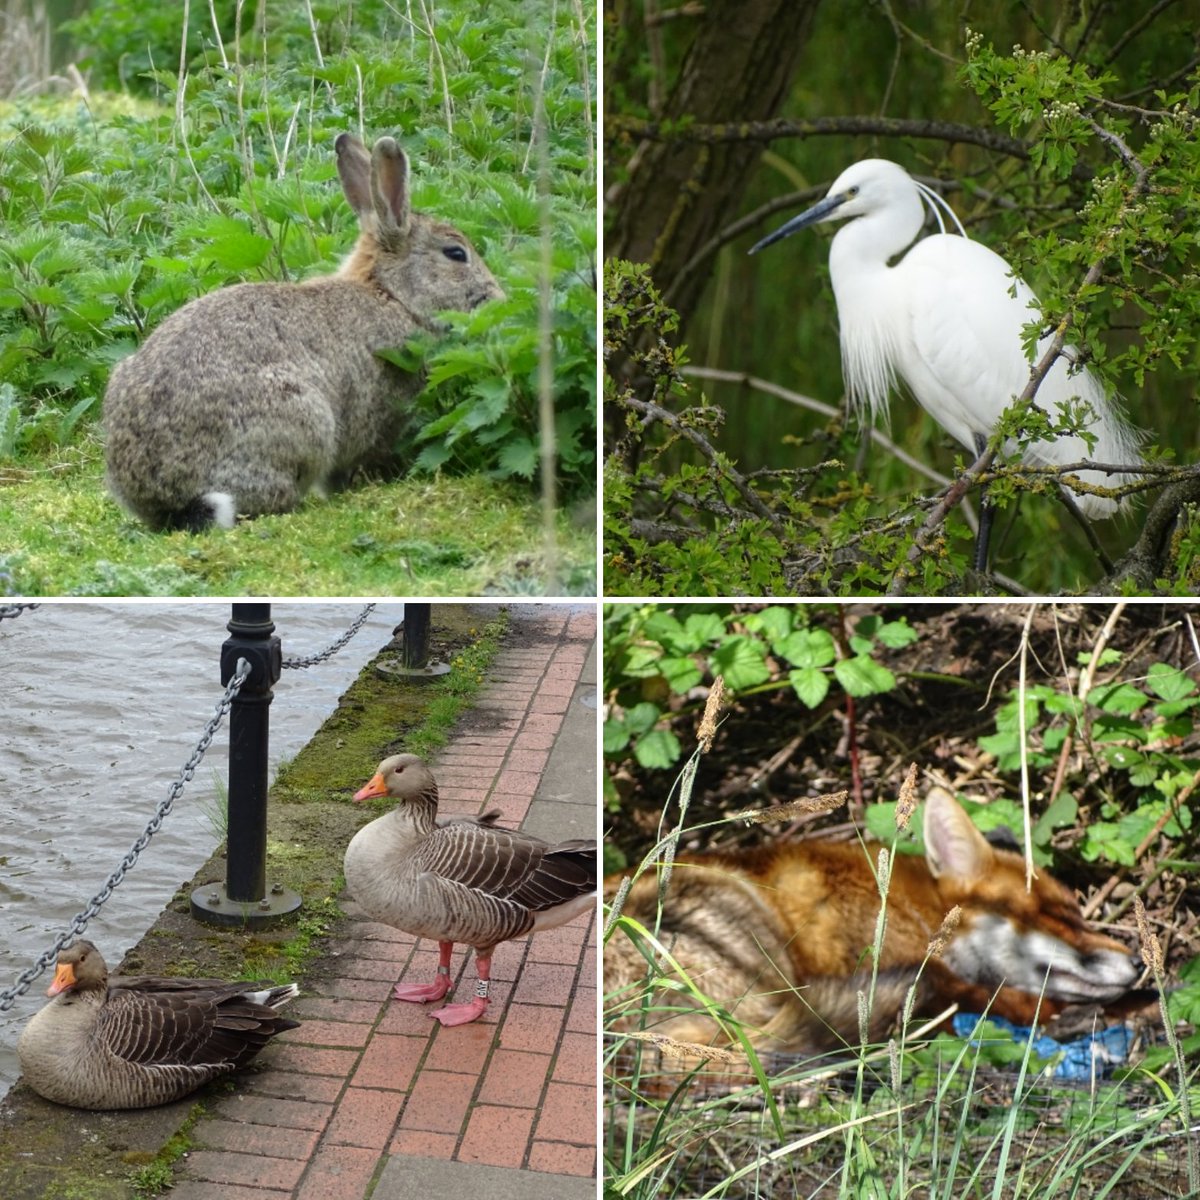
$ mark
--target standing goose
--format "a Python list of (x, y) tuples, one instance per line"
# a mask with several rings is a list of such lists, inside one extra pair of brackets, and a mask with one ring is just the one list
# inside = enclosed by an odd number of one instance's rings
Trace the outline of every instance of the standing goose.
[(25, 1082), (44, 1098), (67, 1106), (95, 1110), (144, 1108), (176, 1101), (218, 1075), (248, 1064), (275, 1034), (298, 1026), (298, 1022), (279, 1016), (275, 1010), (297, 995), (296, 985), (273, 986), (268, 980), (254, 983), (202, 979), (131, 977), (109, 979), (105, 961), (93, 943), (82, 939), (60, 953), (54, 980), (46, 993), (54, 999), (34, 1016), (22, 1032), (17, 1049)]
[(360, 829), (346, 849), (344, 868), (347, 884), (360, 906), (373, 919), (421, 937), (439, 941), (439, 965), (432, 985), (395, 985), (395, 998), (418, 1003), (441, 1000), (450, 990), (450, 961), (455, 941), (474, 947), (478, 977), (475, 998), (467, 1004), (448, 1004), (430, 1014), (444, 1025), (460, 1025), (477, 1019), (487, 1008), (492, 953), (498, 943), (565, 923), (594, 906), (597, 877), (595, 840), (572, 840), (553, 846), (533, 836), (470, 820), (437, 823), (437, 783), (425, 763), (413, 754), (401, 754), (384, 759), (371, 781), (354, 795), (356, 801), (387, 795), (400, 801), (392, 811)]

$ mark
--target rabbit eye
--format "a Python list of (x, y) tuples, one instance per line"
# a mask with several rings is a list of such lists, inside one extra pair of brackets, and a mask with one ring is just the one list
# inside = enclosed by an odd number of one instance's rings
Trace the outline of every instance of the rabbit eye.
[(444, 256), (453, 261), (465, 263), (468, 259), (467, 251), (461, 245), (448, 245), (443, 248), (442, 252)]

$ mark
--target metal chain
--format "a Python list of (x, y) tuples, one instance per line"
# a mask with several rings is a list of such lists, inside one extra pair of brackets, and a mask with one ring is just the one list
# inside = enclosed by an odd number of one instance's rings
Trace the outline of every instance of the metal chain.
[(114, 871), (110, 874), (102, 888), (74, 918), (69, 926), (35, 962), (19, 976), (14, 985), (0, 992), (0, 1012), (7, 1011), (41, 973), (56, 960), (60, 951), (72, 940), (81, 935), (137, 861), (197, 770), (232, 702), (251, 672), (250, 663), (239, 657), (233, 676), (191, 755), (185, 763), (177, 779), (171, 783), (163, 800), (159, 802), (151, 819)]
[(325, 649), (315, 654), (302, 658), (284, 659), (281, 665), (285, 669), (296, 669), (309, 667), (328, 659), (345, 647), (365, 623), (375, 608), (375, 603), (366, 605), (348, 629), (340, 638)]
[(27, 611), (31, 611), (41, 606), (37, 603), (13, 603), (9, 604), (0, 605), (0, 620), (8, 618), (13, 618), (18, 616)]

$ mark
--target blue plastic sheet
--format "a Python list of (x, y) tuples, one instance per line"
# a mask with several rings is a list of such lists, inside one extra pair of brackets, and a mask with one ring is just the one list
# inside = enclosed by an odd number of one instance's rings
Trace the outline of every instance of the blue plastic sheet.
[[(1122, 1024), (1097, 1030), (1068, 1042), (1061, 1042), (1044, 1034), (1033, 1037), (1032, 1051), (1043, 1058), (1056, 1060), (1051, 1073), (1055, 1079), (1083, 1080), (1107, 1076), (1114, 1067), (1126, 1063), (1132, 1046), (1134, 1034), (1131, 1026)], [(985, 1021), (996, 1028), (1009, 1032), (1016, 1043), (1022, 1044), (1029, 1040), (1032, 1031), (1031, 1027), (1016, 1025), (1000, 1017), (960, 1013), (953, 1018), (953, 1032), (977, 1045), (985, 1043), (988, 1039), (974, 1036), (978, 1025)]]

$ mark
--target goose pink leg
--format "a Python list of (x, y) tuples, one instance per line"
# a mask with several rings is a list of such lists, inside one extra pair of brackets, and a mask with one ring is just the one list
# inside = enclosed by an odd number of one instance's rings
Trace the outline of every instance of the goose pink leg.
[(418, 1003), (433, 1002), (441, 999), (451, 990), (450, 975), (450, 966), (453, 943), (448, 941), (439, 941), (439, 963), (434, 983), (427, 985), (410, 984), (406, 985), (397, 984), (394, 989), (393, 996), (401, 1000)]
[(478, 975), (475, 998), (468, 1003), (447, 1005), (429, 1014), (446, 1026), (455, 1026), (465, 1024), (476, 1020), (486, 1011), (489, 1001), (488, 994), (490, 982), (491, 955), (484, 957), (477, 954), (476, 961)]

